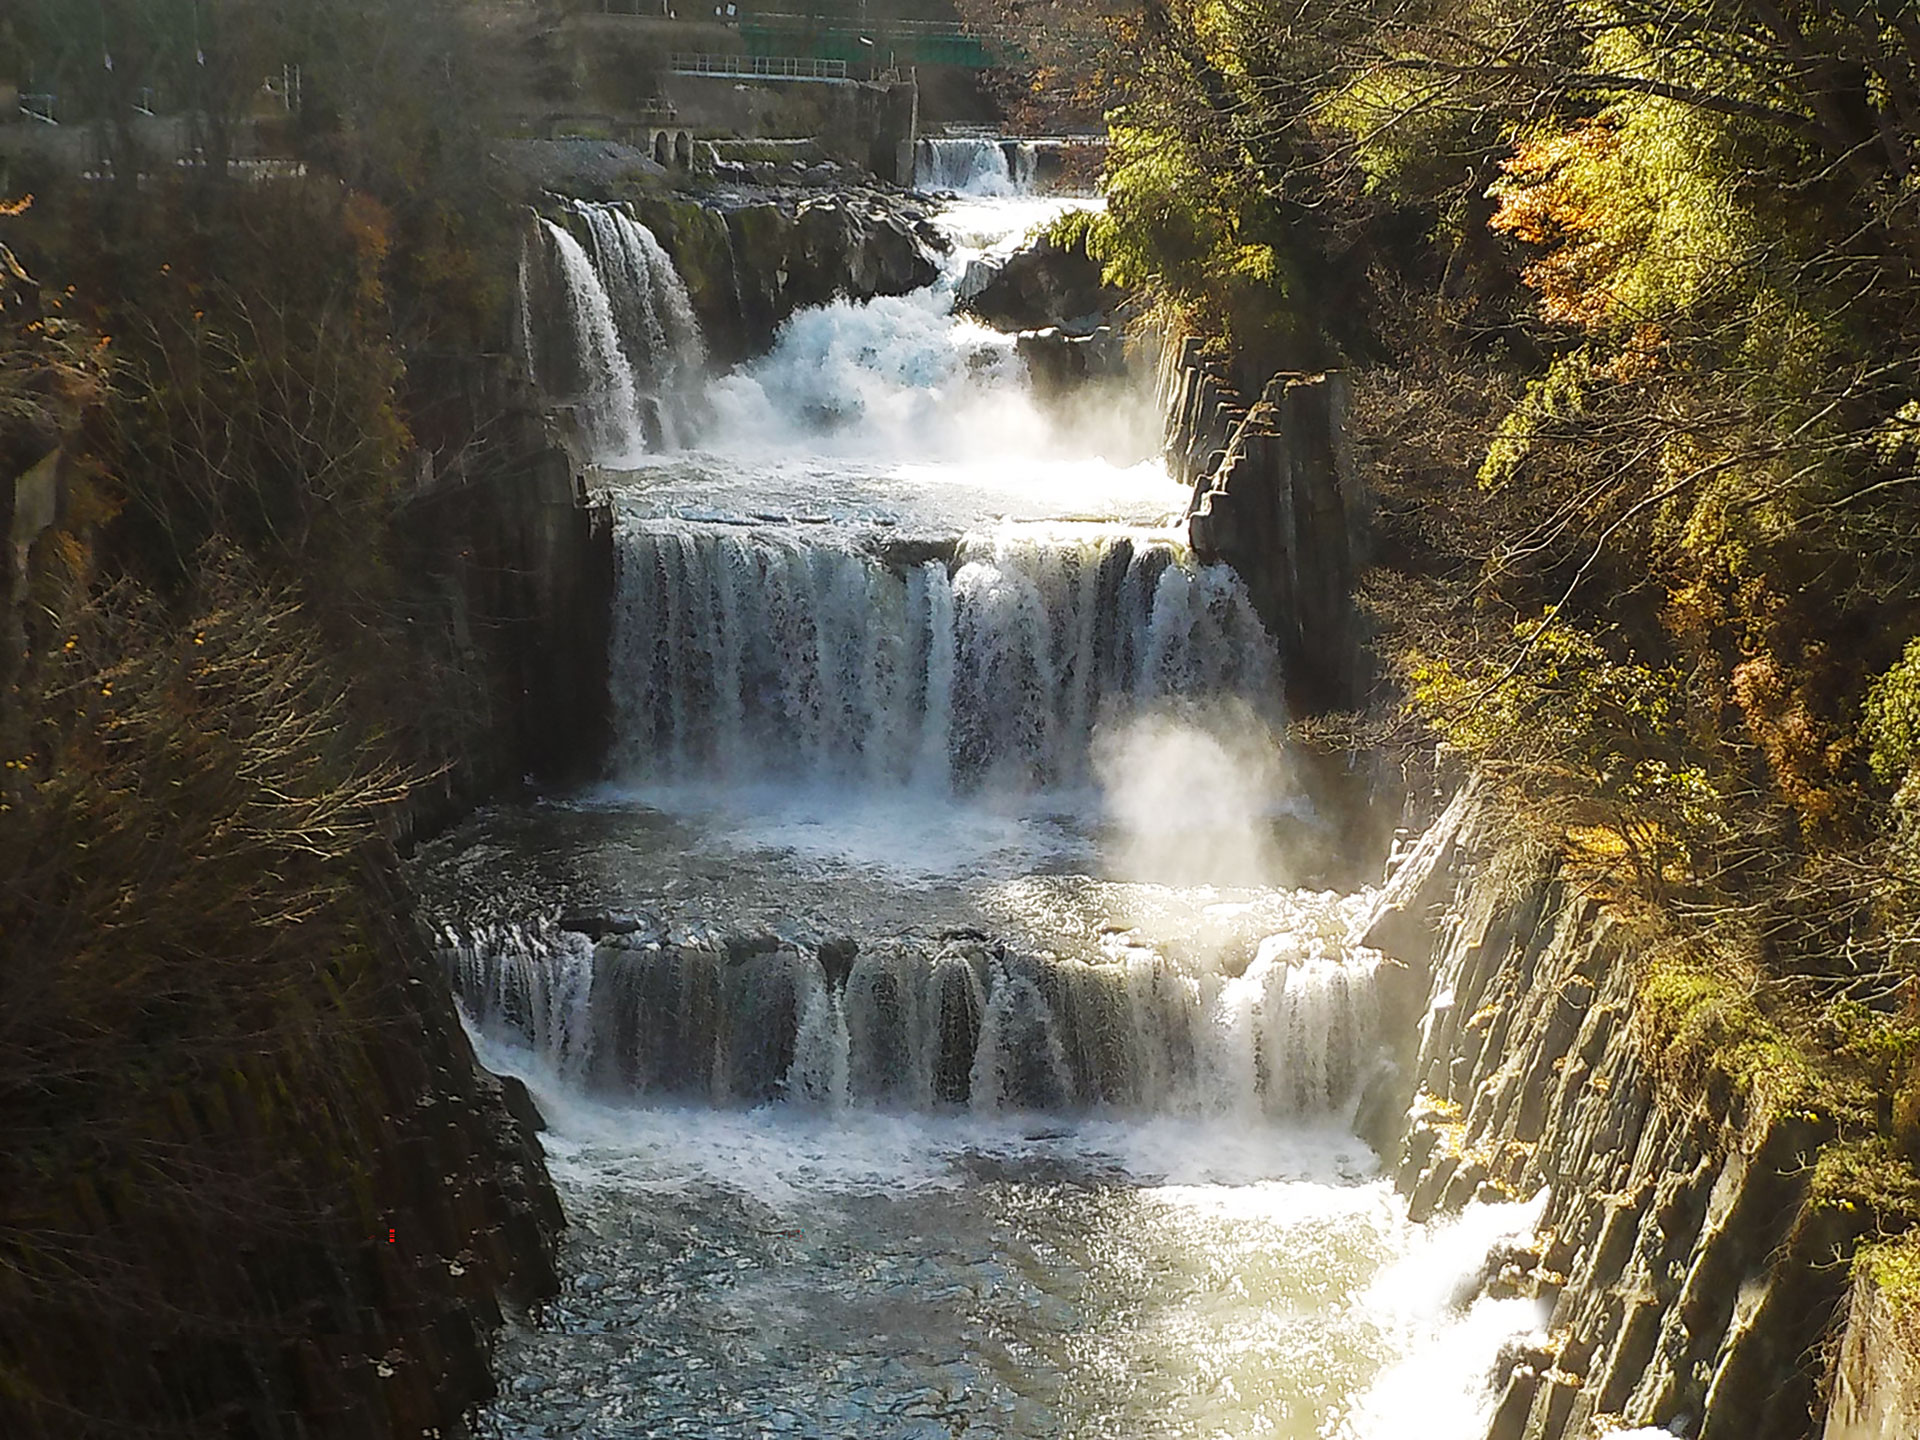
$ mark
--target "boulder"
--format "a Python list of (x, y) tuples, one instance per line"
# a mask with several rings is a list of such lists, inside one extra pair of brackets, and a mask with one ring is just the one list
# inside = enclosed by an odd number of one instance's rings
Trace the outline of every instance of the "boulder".
[(1118, 291), (1102, 282), (1100, 265), (1081, 246), (1063, 247), (1044, 235), (1006, 260), (988, 278), (972, 272), (962, 287), (964, 309), (981, 320), (1000, 329), (1021, 331), (1059, 328), (1083, 335), (1092, 331), (1113, 313), (1121, 297)]
[(1068, 394), (1089, 381), (1119, 377), (1126, 373), (1125, 341), (1109, 326), (1100, 326), (1090, 334), (1076, 336), (1056, 326), (1020, 334), (1016, 341), (1016, 351), (1026, 366), (1034, 391), (1044, 399)]

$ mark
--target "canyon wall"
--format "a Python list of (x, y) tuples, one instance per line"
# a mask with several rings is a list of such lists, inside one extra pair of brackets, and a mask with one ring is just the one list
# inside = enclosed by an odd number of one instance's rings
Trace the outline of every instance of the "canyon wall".
[(479, 1069), (436, 969), (391, 880), (386, 940), (375, 954), (318, 956), (306, 1035), (264, 1032), (254, 1050), (187, 1074), (120, 1077), (135, 1093), (136, 1132), (91, 1137), (89, 1160), (63, 1178), (58, 1240), (78, 1262), (58, 1288), (38, 1287), (52, 1240), (40, 1232), (0, 1337), (0, 1430), (20, 1440), (68, 1440), (93, 1435), (244, 1435), (265, 1440), (392, 1440), (463, 1435), (466, 1409), (494, 1393), (488, 1358), (504, 1301), (523, 1306), (557, 1288), (552, 1256), (562, 1220), (533, 1131), (538, 1121), (521, 1085)]
[(928, 211), (916, 202), (880, 192), (849, 190), (806, 195), (792, 194), (722, 207), (686, 197), (650, 196), (634, 201), (634, 212), (666, 249), (686, 286), (717, 368), (766, 352), (777, 330), (794, 312), (843, 297), (854, 300), (903, 295), (932, 284), (939, 273), (935, 253), (945, 243), (930, 223)]
[(419, 677), (423, 685), (458, 692), (446, 701), (455, 761), (414, 787), (405, 830), (432, 829), (461, 817), (477, 801), (527, 779), (567, 784), (597, 777), (608, 744), (607, 637), (612, 614), (613, 560), (612, 512), (587, 493), (584, 473), (540, 416), (531, 393), (501, 372), (485, 382), (480, 404), (491, 406), (479, 463), (434, 469), (422, 461), (417, 485), (394, 519), (408, 589), (409, 623), (424, 628), (420, 648), (441, 660), (444, 674)]
[[(1651, 1048), (1637, 989), (1647, 959), (1643, 937), (1570, 879), (1556, 860), (1515, 849), (1492, 812), (1471, 790), (1456, 801), (1392, 878), (1366, 940), (1406, 966), (1402, 987), (1426, 1005), (1395, 1061), (1393, 1082), (1368, 1096), (1361, 1124), (1392, 1164), (1416, 1220), (1477, 1200), (1549, 1197), (1532, 1247), (1514, 1250), (1484, 1282), (1490, 1292), (1539, 1298), (1541, 1342), (1509, 1359), (1489, 1440), (1587, 1440), (1613, 1429), (1658, 1425), (1690, 1440), (1797, 1440), (1815, 1434), (1826, 1407), (1821, 1346), (1833, 1338), (1847, 1288), (1848, 1258), (1870, 1215), (1822, 1190), (1823, 1149), (1835, 1139), (1834, 1117), (1786, 1094), (1716, 1085), (1691, 1094), (1661, 1074), (1663, 1056)], [(1908, 1432), (1868, 1428), (1829, 1433), (1878, 1437)]]
[[(169, 865), (198, 866), (205, 909), (231, 911), (231, 890), (263, 895), (265, 919), (233, 956), (170, 952), (132, 921), (106, 973), (85, 971), (90, 935), (8, 956), (9, 1175), (0, 1250), (0, 1433), (32, 1440), (123, 1434), (359, 1440), (465, 1434), (464, 1414), (494, 1391), (488, 1359), (504, 1303), (523, 1306), (555, 1289), (553, 1254), (562, 1219), (534, 1133), (539, 1121), (521, 1086), (478, 1067), (425, 934), (412, 916), (391, 842), (370, 840), (342, 858), (321, 914), (290, 881), (283, 914), (271, 910), (279, 876), (170, 853), (172, 835), (150, 841), (125, 885), (135, 912), (164, 908)], [(392, 711), (418, 747), (445, 760), (388, 819), (393, 839), (442, 822), (525, 775), (573, 775), (601, 754), (611, 527), (504, 367), (478, 362), (463, 376), (414, 374), (447, 408), (447, 428), (474, 443), (429, 449), (434, 422), (423, 409), (411, 491), (391, 515), (395, 583), (384, 618), (402, 628), (412, 671)], [(12, 546), (0, 603), (0, 674), (11, 679), (22, 658), (21, 601), (79, 590), (71, 564), (96, 538), (68, 503), (59, 447), (8, 485), (0, 520)], [(36, 1022), (47, 1033), (84, 1030), (112, 1060), (37, 1073), (37, 1051), (19, 1042)], [(197, 972), (245, 996), (212, 1021), (178, 991)], [(389, 684), (393, 675), (347, 651), (315, 685)], [(59, 917), (85, 886), (64, 878), (40, 913)], [(220, 817), (236, 830), (258, 825), (255, 810)], [(187, 812), (203, 801), (181, 788), (167, 802)], [(78, 853), (56, 877), (84, 870)]]
[(1822, 1440), (1892, 1440), (1920, 1434), (1920, 1311), (1914, 1285), (1916, 1260), (1920, 1255), (1909, 1238), (1871, 1256), (1858, 1268), (1847, 1306), (1847, 1323), (1833, 1371), (1832, 1399)]
[(1344, 376), (1282, 373), (1271, 377), (1251, 404), (1235, 387), (1225, 364), (1207, 358), (1200, 341), (1191, 337), (1168, 349), (1162, 375), (1169, 469), (1194, 492), (1189, 514), (1190, 540), (1200, 560), (1228, 562), (1241, 575), (1281, 653), (1291, 702), (1302, 713), (1364, 709), (1374, 671), (1366, 646), (1367, 628), (1353, 598), (1366, 554), (1370, 510), (1346, 437), (1347, 390)]

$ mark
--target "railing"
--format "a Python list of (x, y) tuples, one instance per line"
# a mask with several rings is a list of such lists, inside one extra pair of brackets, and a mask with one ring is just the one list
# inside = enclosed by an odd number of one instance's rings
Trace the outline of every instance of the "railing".
[(809, 80), (846, 80), (849, 68), (844, 60), (825, 60), (796, 57), (702, 54), (674, 54), (669, 57), (669, 69), (675, 74), (715, 76), (733, 78), (759, 78)]
[(743, 24), (772, 30), (814, 32), (849, 31), (874, 37), (889, 36), (925, 37), (949, 40), (988, 41), (1017, 45), (1050, 33), (1044, 26), (1004, 24), (964, 25), (954, 21), (918, 20), (875, 16), (866, 18), (855, 15), (754, 10), (739, 17)]
[(881, 33), (923, 35), (944, 35), (964, 33), (956, 22), (927, 21), (878, 17), (864, 21), (853, 15), (808, 14), (754, 10), (744, 18), (748, 24), (770, 28), (813, 30), (856, 30), (869, 35)]

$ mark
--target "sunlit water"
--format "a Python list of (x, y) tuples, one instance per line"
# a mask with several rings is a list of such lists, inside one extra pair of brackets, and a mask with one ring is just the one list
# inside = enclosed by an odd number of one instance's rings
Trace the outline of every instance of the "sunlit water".
[[(957, 255), (933, 291), (798, 315), (771, 355), (707, 387), (692, 449), (608, 457), (625, 567), (614, 664), (622, 774), (592, 792), (484, 815), (422, 853), (419, 886), (447, 941), (486, 1063), (526, 1078), (550, 1126), (543, 1142), (569, 1218), (563, 1295), (510, 1325), (498, 1359), (503, 1394), (477, 1418), (483, 1436), (1246, 1437), (1473, 1440), (1486, 1422), (1501, 1346), (1543, 1320), (1530, 1302), (1465, 1301), (1487, 1256), (1531, 1227), (1531, 1207), (1478, 1207), (1452, 1226), (1414, 1227), (1349, 1123), (1370, 1040), (1281, 1033), (1277, 1004), (1362, 1027), (1371, 961), (1351, 943), (1368, 899), (1289, 889), (1320, 834), (1278, 747), (1277, 675), (1251, 663), (1232, 579), (1192, 572), (1177, 531), (1185, 497), (1152, 456), (1154, 417), (1137, 391), (1051, 412), (1030, 395), (1009, 342), (950, 313), (967, 260), (1005, 246), (1060, 204), (1017, 198), (967, 200), (946, 217)], [(861, 1048), (887, 1029), (810, 957), (846, 941), (911, 982), (915, 965), (961, 967), (974, 988), (958, 1100), (860, 1089)], [(605, 976), (699, 956), (732, 1020), (694, 1033), (714, 1079), (635, 1092), (606, 1061), (649, 1017), (607, 1025)], [(767, 1103), (749, 1104), (730, 1069), (765, 955), (795, 955)], [(1169, 1071), (1098, 1093), (1067, 1051), (1066, 979), (1114, 1000), (1124, 1065)], [(1055, 1046), (1047, 1109), (1030, 1108), (1003, 1046)], [(1307, 1090), (1274, 1077), (1307, 1041), (1318, 1067)], [(1339, 1007), (1287, 978), (1315, 966), (1341, 985)], [(573, 930), (611, 919), (623, 932), (598, 946)], [(1030, 1008), (1017, 1025), (1000, 1013), (1020, 993)]]

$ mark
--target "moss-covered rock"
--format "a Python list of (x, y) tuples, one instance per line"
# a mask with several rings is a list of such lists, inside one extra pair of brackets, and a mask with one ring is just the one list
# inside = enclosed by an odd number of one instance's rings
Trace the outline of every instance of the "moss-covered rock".
[(722, 359), (737, 358), (737, 340), (742, 331), (742, 307), (732, 233), (723, 213), (686, 197), (645, 197), (634, 202), (635, 213), (672, 257), (715, 356)]

